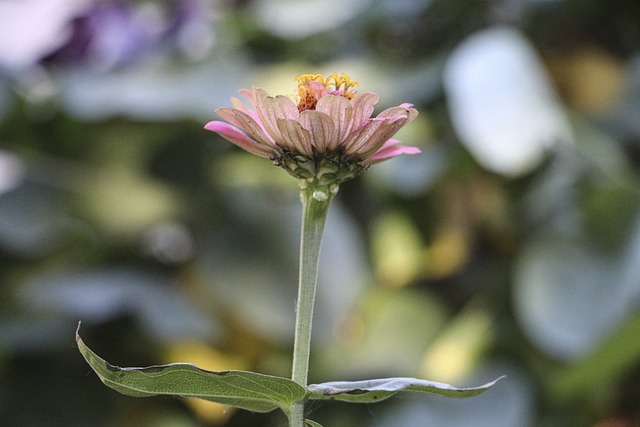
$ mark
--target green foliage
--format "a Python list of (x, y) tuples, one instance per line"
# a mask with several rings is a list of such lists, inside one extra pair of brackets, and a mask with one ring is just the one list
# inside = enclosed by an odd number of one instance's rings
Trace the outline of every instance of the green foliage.
[[(359, 403), (373, 403), (382, 401), (400, 392), (414, 392), (429, 393), (456, 398), (465, 398), (477, 395), (491, 388), (500, 378), (478, 387), (468, 388), (457, 388), (447, 384), (411, 378), (392, 378), (350, 382), (333, 382), (310, 385), (306, 389), (290, 379), (244, 371), (224, 371), (216, 372), (205, 370), (191, 364), (181, 363), (135, 368), (123, 368), (110, 364), (93, 352), (81, 339), (78, 328), (76, 335), (76, 342), (81, 353), (87, 362), (105, 385), (125, 395), (135, 397), (147, 397), (161, 395), (198, 398), (256, 412), (269, 412), (278, 408), (289, 415), (293, 403), (306, 400), (332, 400)], [(307, 419), (305, 422), (311, 426), (318, 425)]]
[(372, 403), (381, 401), (395, 395), (399, 392), (416, 392), (429, 393), (456, 398), (466, 398), (478, 395), (492, 386), (503, 377), (478, 387), (468, 388), (457, 388), (447, 384), (411, 378), (393, 378), (366, 380), (350, 382), (344, 381), (316, 384), (308, 386), (310, 399), (322, 399), (361, 403)]
[(184, 397), (195, 397), (256, 412), (269, 412), (279, 407), (287, 413), (294, 402), (304, 399), (306, 393), (305, 389), (289, 379), (242, 371), (229, 371), (217, 372), (207, 371), (190, 364), (181, 363), (140, 368), (121, 368), (110, 364), (90, 350), (76, 332), (76, 341), (80, 351), (104, 384), (125, 395), (136, 397), (146, 397), (158, 395), (168, 395)]

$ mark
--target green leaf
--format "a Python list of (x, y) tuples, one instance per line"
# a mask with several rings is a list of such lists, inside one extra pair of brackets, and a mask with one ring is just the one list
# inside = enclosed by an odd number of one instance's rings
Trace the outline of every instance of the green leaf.
[(447, 384), (411, 378), (393, 378), (346, 382), (330, 382), (308, 386), (310, 399), (329, 399), (350, 402), (370, 403), (380, 401), (388, 398), (399, 392), (408, 391), (438, 394), (449, 397), (461, 398), (472, 397), (485, 391), (492, 386), (503, 377), (501, 377), (493, 381), (478, 387), (468, 388), (457, 388)]
[(305, 423), (306, 425), (312, 427), (323, 427), (322, 425), (314, 421), (307, 419), (306, 418)]
[(125, 395), (137, 397), (145, 397), (159, 395), (168, 395), (184, 397), (195, 397), (256, 412), (269, 412), (280, 407), (285, 413), (289, 413), (292, 404), (305, 398), (306, 392), (304, 388), (289, 379), (244, 371), (226, 371), (216, 372), (204, 370), (193, 365), (180, 363), (139, 368), (121, 368), (110, 364), (89, 349), (79, 337), (79, 325), (75, 340), (82, 355), (104, 384)]
[(551, 377), (551, 396), (559, 400), (564, 401), (577, 397), (582, 393), (588, 393), (599, 388), (605, 388), (609, 385), (621, 381), (640, 360), (640, 322), (640, 311), (628, 318), (626, 322), (608, 336), (590, 353), (581, 359), (564, 368), (555, 376)]

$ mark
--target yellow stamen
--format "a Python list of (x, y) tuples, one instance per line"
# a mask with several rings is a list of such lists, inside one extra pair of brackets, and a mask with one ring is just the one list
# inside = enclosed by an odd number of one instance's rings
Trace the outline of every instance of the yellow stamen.
[(302, 74), (294, 79), (298, 84), (297, 95), (299, 99), (298, 106), (299, 111), (314, 110), (318, 100), (322, 95), (317, 88), (310, 87), (311, 82), (316, 82), (323, 86), (326, 91), (330, 93), (341, 91), (340, 95), (348, 99), (354, 99), (356, 92), (353, 88), (359, 85), (357, 81), (352, 81), (349, 76), (343, 73), (339, 75), (336, 72), (326, 78), (321, 74)]
[(349, 76), (342, 73), (339, 77), (337, 73), (335, 73), (325, 79), (325, 86), (334, 86), (335, 90), (344, 90), (345, 94), (350, 91), (348, 90), (360, 84), (356, 81), (352, 81)]
[(302, 75), (295, 77), (294, 80), (298, 82), (299, 88), (306, 87), (308, 87), (309, 83), (313, 81), (316, 81), (321, 83), (324, 85), (325, 80), (323, 75), (321, 74), (302, 74)]

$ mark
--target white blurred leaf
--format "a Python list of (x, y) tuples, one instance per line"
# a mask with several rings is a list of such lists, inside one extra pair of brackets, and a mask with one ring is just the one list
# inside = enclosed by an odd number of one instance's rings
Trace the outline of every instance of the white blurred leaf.
[(70, 34), (70, 23), (73, 17), (80, 13), (88, 4), (90, 0), (22, 0), (18, 1), (0, 1), (0, 64), (17, 69), (29, 67), (66, 41)]
[(25, 166), (22, 160), (19, 156), (8, 151), (2, 150), (0, 148), (0, 195), (17, 187), (23, 180), (25, 172)]
[(519, 259), (515, 272), (514, 301), (517, 315), (525, 332), (546, 353), (559, 358), (571, 360), (582, 356), (594, 348), (602, 339), (622, 322), (637, 305), (640, 294), (640, 227), (636, 227), (629, 243), (621, 258), (606, 256), (599, 252), (584, 238), (572, 238), (555, 234), (542, 235), (528, 246)]
[(571, 140), (570, 128), (535, 51), (529, 42), (517, 30), (506, 27), (495, 27), (476, 34), (461, 43), (451, 55), (445, 68), (444, 81), (452, 122), (461, 141), (482, 166), (497, 173), (515, 176), (529, 172), (543, 160), (546, 151), (556, 143)]
[(211, 321), (176, 288), (175, 284), (163, 276), (132, 268), (111, 268), (84, 272), (72, 272), (41, 276), (34, 279), (24, 288), (22, 296), (25, 301), (25, 305), (33, 309), (44, 309), (57, 312), (62, 315), (92, 322), (101, 322), (125, 314), (133, 314), (142, 322), (149, 332), (162, 339), (193, 337), (198, 338), (210, 338), (217, 333)]
[(79, 69), (58, 76), (62, 87), (61, 94), (63, 104), (72, 114), (84, 119), (101, 119), (121, 115), (139, 119), (154, 120), (198, 117), (203, 119), (210, 119), (216, 107), (228, 104), (230, 96), (235, 96), (237, 89), (243, 85), (246, 67), (239, 53), (229, 56), (222, 56), (208, 63), (181, 68), (158, 60), (141, 61), (134, 66), (114, 72), (98, 72)]
[(339, 0), (274, 0), (266, 2), (255, 2), (254, 11), (257, 22), (264, 27), (275, 34), (282, 37), (303, 38), (319, 32), (330, 30), (344, 24), (355, 17), (370, 4), (371, 0), (353, 0), (346, 2)]
[(36, 257), (45, 255), (60, 247), (74, 231), (74, 226), (67, 216), (65, 208), (57, 194), (49, 189), (27, 183), (15, 188), (0, 195), (0, 247), (12, 254), (22, 257)]

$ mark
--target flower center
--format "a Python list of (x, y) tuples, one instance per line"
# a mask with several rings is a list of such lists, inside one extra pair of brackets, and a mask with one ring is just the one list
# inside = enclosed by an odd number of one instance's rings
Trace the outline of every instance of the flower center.
[[(324, 195), (335, 193), (341, 183), (356, 176), (369, 167), (353, 157), (345, 157), (340, 150), (330, 153), (316, 153), (311, 157), (283, 148), (279, 154), (270, 158), (275, 165), (281, 167), (293, 176), (299, 179), (306, 185), (310, 185)], [(326, 77), (321, 74), (303, 74), (294, 79), (298, 84), (296, 96), (297, 100), (297, 107), (299, 111), (315, 110), (319, 99), (327, 95), (340, 96), (352, 100), (356, 95), (355, 87), (359, 85), (357, 81), (352, 81), (348, 75), (335, 73)]]
[(352, 81), (348, 75), (335, 73), (325, 78), (322, 74), (302, 74), (294, 79), (298, 84), (297, 94), (298, 100), (298, 109), (300, 112), (308, 110), (315, 110), (318, 100), (322, 97), (328, 94), (338, 96), (342, 96), (348, 99), (353, 99), (356, 94), (354, 87), (359, 85), (357, 81)]

